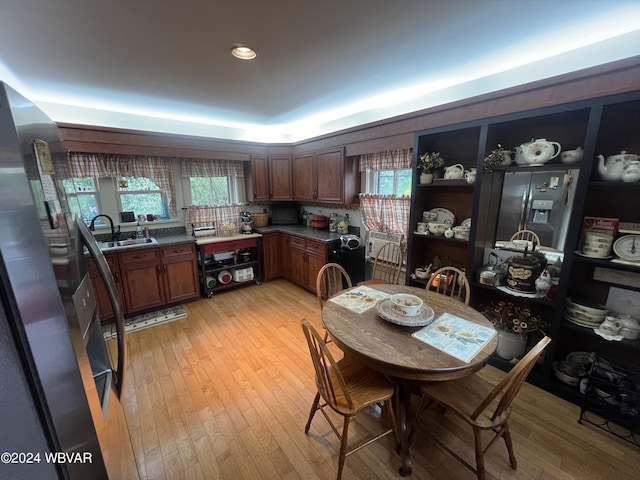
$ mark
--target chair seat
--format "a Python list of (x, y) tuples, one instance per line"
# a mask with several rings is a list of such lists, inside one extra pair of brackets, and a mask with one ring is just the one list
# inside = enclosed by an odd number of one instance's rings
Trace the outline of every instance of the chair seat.
[[(421, 384), (422, 392), (439, 404), (446, 405), (447, 410), (451, 410), (470, 423), (484, 429), (492, 428), (497, 424), (501, 424), (500, 419), (491, 420), (489, 413), (493, 412), (499, 400), (495, 399), (492, 404), (477, 417), (475, 421), (471, 421), (471, 416), (478, 406), (478, 399), (485, 398), (492, 392), (494, 386), (484, 380), (477, 375), (471, 375), (457, 380), (440, 382), (425, 382)], [(510, 407), (500, 416), (506, 419), (509, 417)]]
[(379, 403), (388, 399), (393, 395), (394, 389), (394, 384), (383, 375), (362, 365), (356, 360), (349, 357), (346, 357), (337, 362), (338, 366), (347, 386), (347, 389), (353, 403), (353, 410), (350, 410), (343, 396), (338, 395), (337, 400), (337, 404), (338, 412), (344, 414), (352, 414), (369, 405)]

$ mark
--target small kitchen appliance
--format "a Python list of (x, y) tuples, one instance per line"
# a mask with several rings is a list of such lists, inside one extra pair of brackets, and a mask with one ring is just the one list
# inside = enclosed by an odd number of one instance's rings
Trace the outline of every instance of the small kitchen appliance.
[(241, 233), (244, 234), (249, 234), (253, 233), (253, 222), (251, 217), (252, 215), (251, 213), (247, 211), (243, 211), (240, 215), (241, 219)]

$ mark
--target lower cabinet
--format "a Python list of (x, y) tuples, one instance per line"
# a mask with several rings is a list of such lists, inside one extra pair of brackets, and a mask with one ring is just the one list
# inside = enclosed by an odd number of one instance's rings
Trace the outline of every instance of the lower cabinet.
[[(113, 275), (120, 296), (122, 309), (125, 316), (162, 307), (168, 305), (197, 298), (199, 294), (198, 274), (194, 244), (186, 243), (162, 247), (150, 247), (121, 252), (110, 253), (105, 256)], [(114, 317), (104, 283), (90, 258), (88, 267), (96, 297), (101, 318), (104, 323)]]
[(264, 270), (264, 279), (268, 280), (282, 276), (288, 276), (288, 263), (285, 256), (281, 254), (286, 250), (284, 248), (287, 235), (279, 232), (265, 232), (263, 235), (263, 248)]
[(316, 280), (319, 270), (327, 263), (328, 255), (328, 247), (326, 243), (311, 240), (300, 237), (288, 235), (289, 253), (289, 274), (288, 279), (309, 290), (316, 291)]

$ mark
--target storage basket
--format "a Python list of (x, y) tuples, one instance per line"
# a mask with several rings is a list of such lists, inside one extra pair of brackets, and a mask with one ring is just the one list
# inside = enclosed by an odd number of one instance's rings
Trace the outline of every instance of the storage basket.
[(267, 213), (252, 213), (251, 218), (253, 222), (254, 227), (257, 228), (262, 227), (266, 227), (268, 224), (268, 218), (269, 214)]

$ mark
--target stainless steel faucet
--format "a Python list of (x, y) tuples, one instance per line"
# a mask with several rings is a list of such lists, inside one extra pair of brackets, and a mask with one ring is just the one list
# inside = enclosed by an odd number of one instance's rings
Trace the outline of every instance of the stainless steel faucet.
[(92, 219), (89, 228), (91, 231), (95, 231), (95, 223), (96, 219), (100, 217), (104, 217), (107, 218), (110, 224), (111, 232), (111, 241), (113, 242), (117, 241), (117, 237), (119, 236), (120, 232), (120, 226), (118, 226), (118, 231), (115, 230), (113, 221), (110, 216), (109, 216), (105, 214), (99, 214)]

